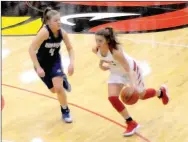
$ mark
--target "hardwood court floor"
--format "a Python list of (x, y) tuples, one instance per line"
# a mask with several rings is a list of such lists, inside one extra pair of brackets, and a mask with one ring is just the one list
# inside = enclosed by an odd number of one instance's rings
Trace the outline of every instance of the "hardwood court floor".
[[(169, 105), (165, 106), (156, 98), (144, 101), (139, 101), (135, 106), (127, 106), (134, 119), (136, 119), (142, 126), (137, 134), (131, 137), (125, 138), (122, 136), (124, 121), (111, 106), (107, 99), (107, 87), (106, 83), (109, 73), (100, 71), (98, 67), (99, 59), (91, 52), (91, 48), (95, 45), (94, 35), (80, 34), (69, 34), (70, 38), (75, 51), (76, 60), (75, 61), (75, 75), (69, 78), (74, 90), (68, 96), (71, 111), (74, 121), (72, 124), (66, 124), (60, 120), (61, 115), (59, 110), (59, 106), (56, 100), (56, 96), (50, 93), (33, 71), (32, 63), (29, 57), (28, 48), (33, 37), (29, 36), (25, 36), (3, 37), (2, 55), (2, 94), (5, 99), (5, 106), (2, 112), (2, 136), (3, 140), (7, 140), (13, 142), (31, 142), (33, 138), (36, 142), (42, 142), (34, 138), (39, 138), (46, 142), (116, 142), (114, 141), (123, 142), (188, 142), (188, 123), (187, 119), (188, 97), (187, 93), (188, 81), (188, 28), (178, 30), (154, 33), (135, 34), (125, 35), (119, 35), (119, 38), (127, 53), (140, 61), (146, 74), (145, 81), (147, 87), (152, 87), (159, 88), (160, 85), (165, 83), (169, 87), (169, 91), (171, 98)], [(63, 58), (65, 69), (67, 65), (67, 54), (63, 43), (62, 51), (64, 58)]]

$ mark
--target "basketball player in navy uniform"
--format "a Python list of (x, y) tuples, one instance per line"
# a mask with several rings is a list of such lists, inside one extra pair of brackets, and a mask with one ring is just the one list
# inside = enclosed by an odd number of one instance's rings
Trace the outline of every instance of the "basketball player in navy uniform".
[(56, 93), (57, 95), (58, 100), (61, 106), (61, 109), (62, 117), (66, 123), (71, 123), (72, 121), (69, 108), (67, 102), (67, 98), (64, 89), (69, 92), (71, 91), (71, 87), (67, 80), (66, 76), (63, 71), (63, 69), (61, 65), (61, 57), (59, 53), (59, 51), (61, 47), (61, 41), (63, 40), (66, 46), (70, 59), (70, 63), (68, 67), (68, 73), (71, 77), (74, 71), (74, 52), (69, 40), (67, 33), (63, 30), (61, 30), (61, 27), (60, 16), (59, 12), (50, 8), (46, 8), (44, 11), (43, 16), (43, 24), (44, 26), (40, 29), (38, 33), (32, 42), (32, 43), (29, 49), (29, 53), (34, 65), (35, 71), (45, 84), (52, 93)]

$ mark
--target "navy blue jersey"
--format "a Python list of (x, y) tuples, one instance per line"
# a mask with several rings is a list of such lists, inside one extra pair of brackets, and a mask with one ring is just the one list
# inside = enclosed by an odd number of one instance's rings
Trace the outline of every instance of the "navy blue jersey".
[(53, 33), (47, 24), (46, 26), (45, 26), (49, 33), (49, 38), (44, 41), (43, 42), (40, 47), (38, 51), (37, 56), (38, 60), (41, 65), (42, 66), (46, 66), (50, 65), (49, 66), (55, 63), (57, 59), (58, 61), (60, 57), (59, 51), (61, 47), (61, 42), (63, 38), (61, 31), (62, 30), (58, 30), (58, 35), (56, 38)]

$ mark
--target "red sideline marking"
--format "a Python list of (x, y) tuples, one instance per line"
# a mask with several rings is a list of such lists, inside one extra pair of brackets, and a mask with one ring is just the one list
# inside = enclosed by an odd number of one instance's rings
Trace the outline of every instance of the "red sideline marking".
[[(111, 122), (123, 128), (127, 128), (125, 126), (113, 120), (98, 113), (85, 108), (78, 105), (72, 103), (68, 103), (68, 104), (81, 109), (85, 111), (89, 112), (95, 115)], [(10, 85), (6, 84), (1, 84), (4, 86), (20, 90), (36, 94), (40, 96), (42, 96), (52, 99), (57, 100), (56, 98), (46, 95), (36, 92), (25, 89)], [(138, 135), (139, 137), (147, 142), (150, 142), (150, 140), (149, 140), (140, 134), (138, 133), (136, 133), (137, 137)]]

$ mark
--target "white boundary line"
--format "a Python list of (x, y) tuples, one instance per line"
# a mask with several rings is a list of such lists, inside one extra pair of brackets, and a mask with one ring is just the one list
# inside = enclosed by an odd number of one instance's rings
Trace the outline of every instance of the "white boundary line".
[(15, 141), (6, 140), (2, 140), (2, 142), (13, 142)]

